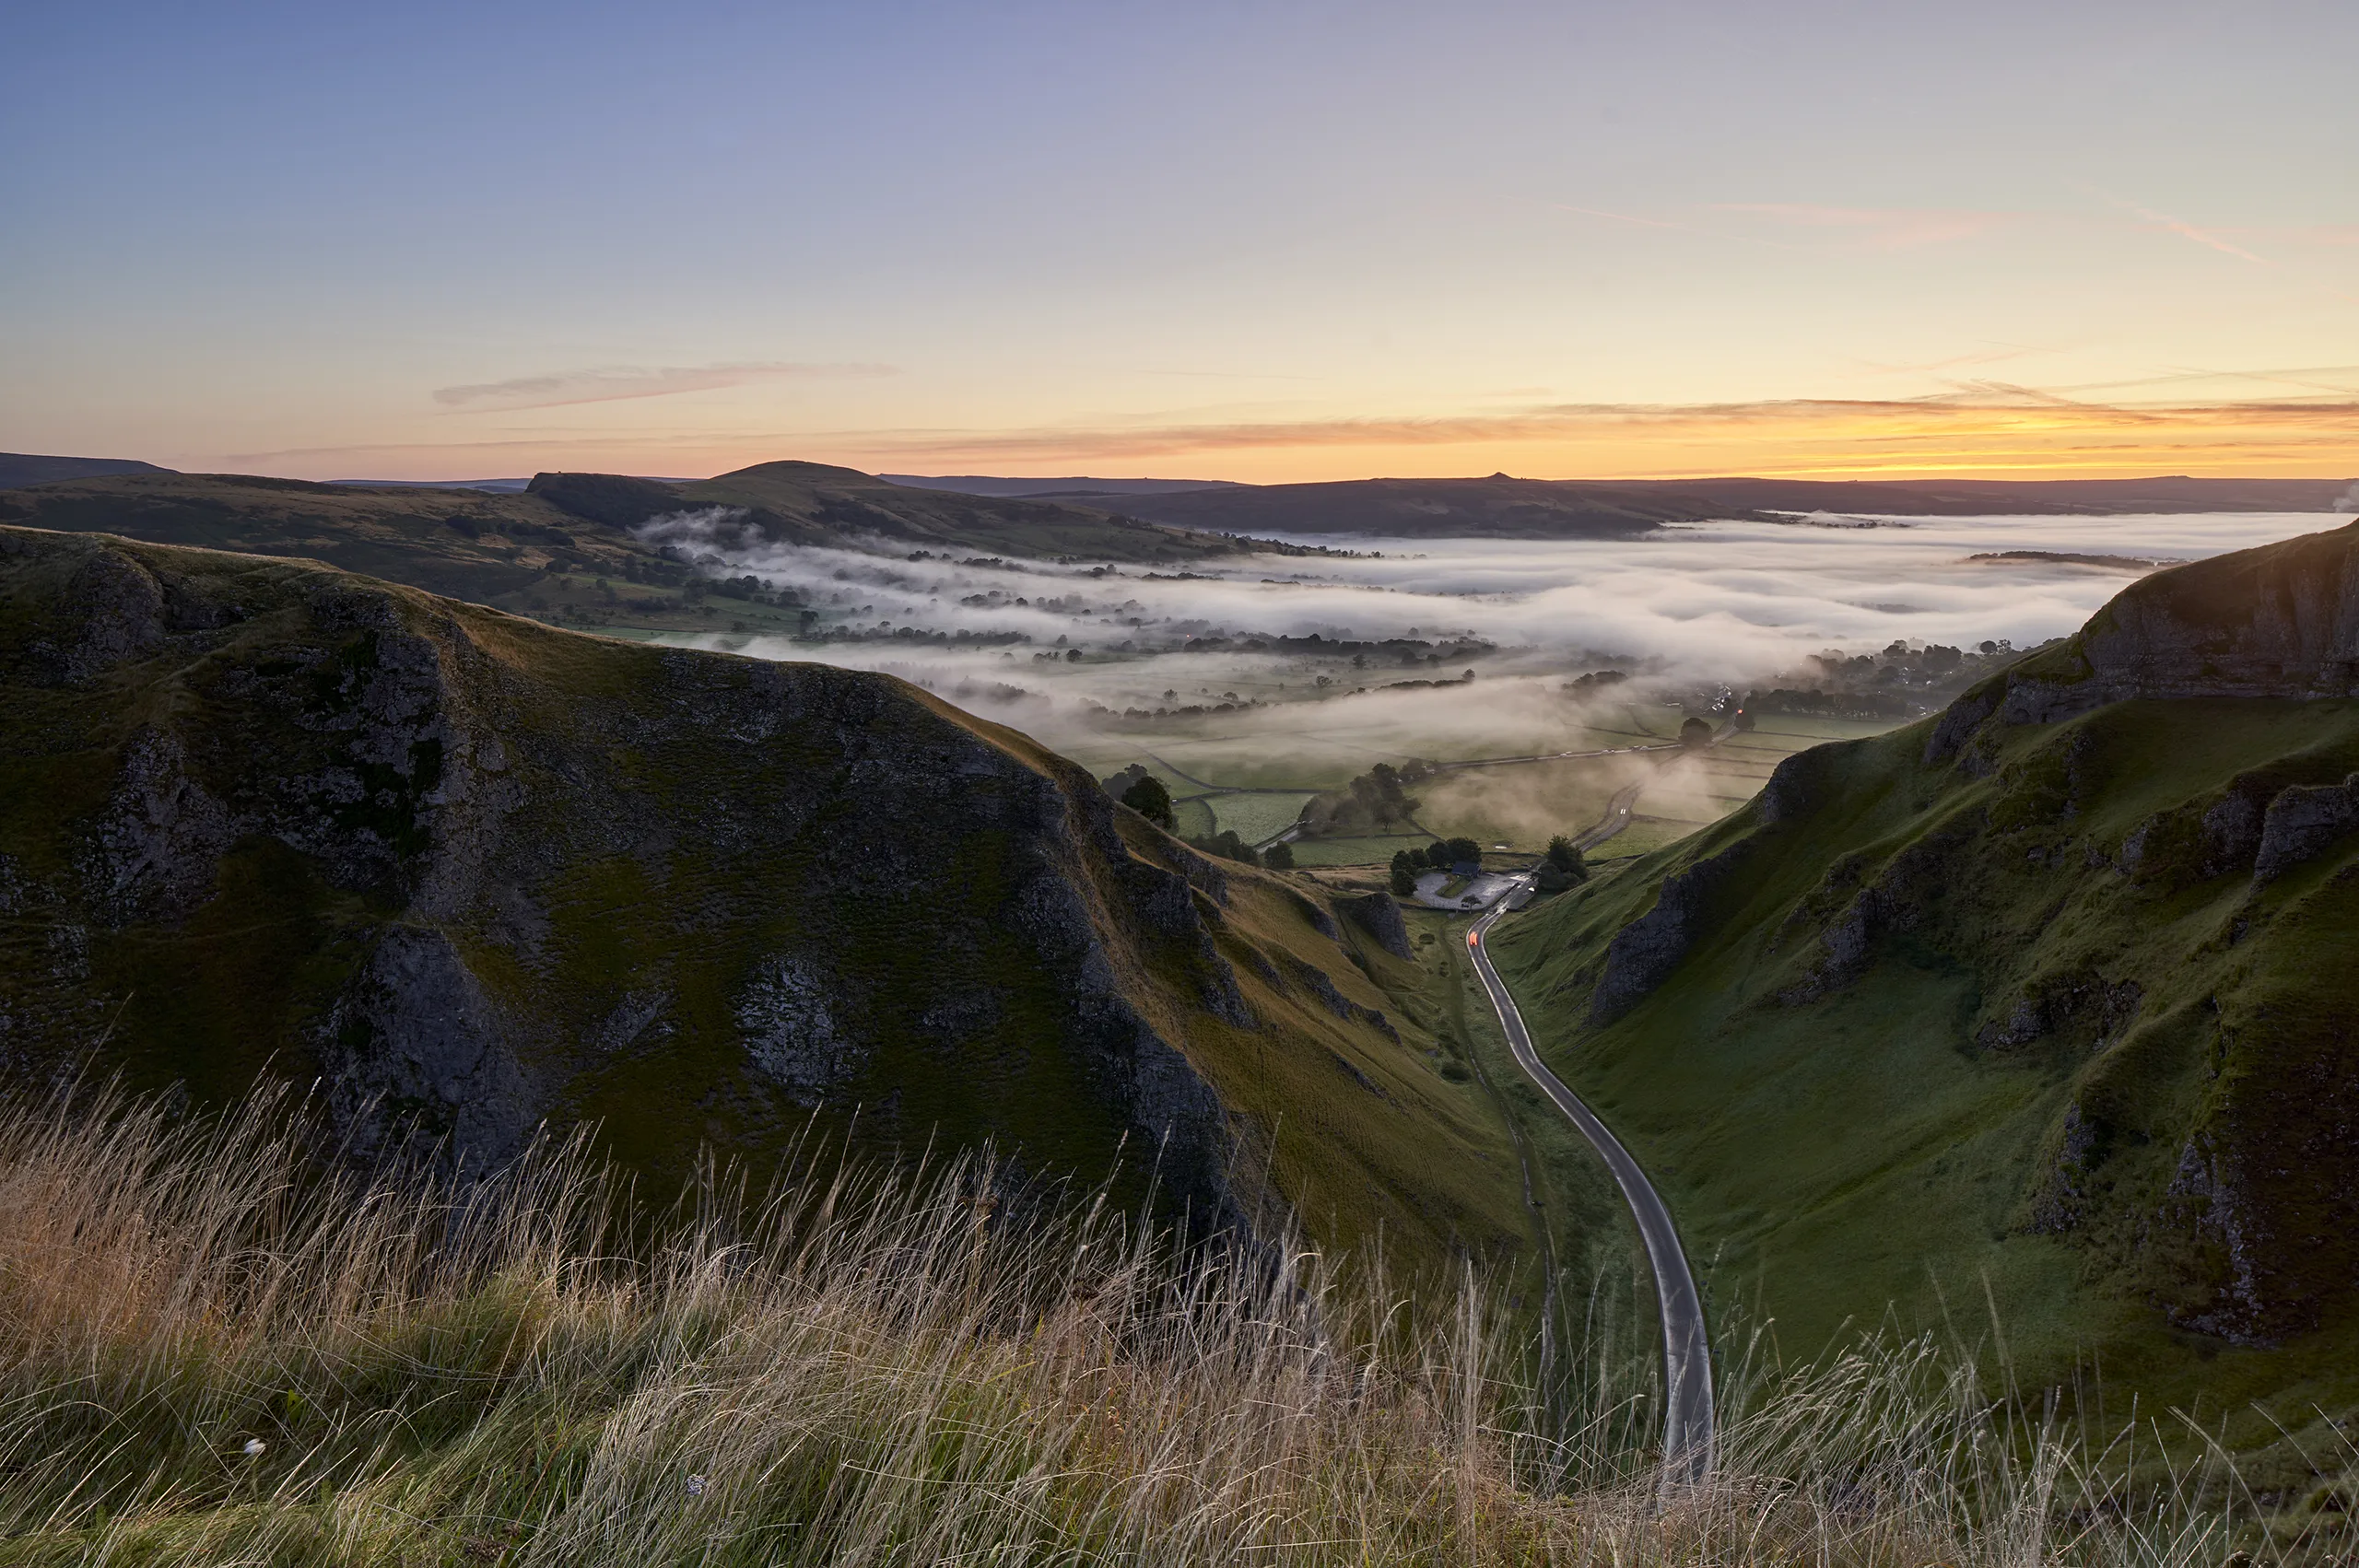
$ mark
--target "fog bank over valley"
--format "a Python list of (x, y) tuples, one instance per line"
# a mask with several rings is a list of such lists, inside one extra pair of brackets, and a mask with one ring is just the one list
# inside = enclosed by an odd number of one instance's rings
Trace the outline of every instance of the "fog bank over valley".
[[(1790, 741), (1778, 754), (1839, 734), (1872, 732), (1935, 708), (1988, 667), (2071, 630), (2144, 572), (2333, 525), (2319, 513), (1937, 519), (1813, 518), (1787, 525), (1739, 522), (1679, 527), (1627, 543), (1327, 538), (1351, 554), (1248, 556), (1171, 568), (944, 556), (877, 541), (873, 553), (777, 544), (726, 508), (657, 518), (641, 532), (732, 591), (800, 606), (799, 637), (722, 630), (663, 641), (893, 673), (1107, 772), (1132, 762), (1164, 771), (1176, 794), (1335, 789), (1377, 763), (1459, 762), (1669, 743), (1685, 715), (1720, 723), (1753, 697), (1752, 723)], [(1449, 773), (1425, 786), (1427, 811), (1540, 843), (1630, 777), (1627, 758)], [(1775, 763), (1750, 736), (1653, 778), (1648, 806), (1692, 825), (1741, 802)], [(1272, 797), (1256, 802), (1250, 828), (1291, 820)], [(1602, 670), (1629, 677), (1576, 686), (1579, 676)]]

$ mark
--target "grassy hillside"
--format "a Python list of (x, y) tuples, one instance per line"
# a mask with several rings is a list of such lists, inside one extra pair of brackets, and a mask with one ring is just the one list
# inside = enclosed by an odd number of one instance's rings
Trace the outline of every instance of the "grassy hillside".
[[(77, 532), (110, 532), (147, 542), (309, 559), (521, 614), (607, 620), (618, 625), (710, 629), (715, 620), (684, 592), (691, 574), (616, 526), (576, 516), (534, 496), (315, 484), (253, 476), (165, 474), (92, 478), (0, 492), (0, 523)], [(760, 613), (734, 605), (734, 614)]]
[(1719, 1309), (1757, 1299), (1790, 1350), (1808, 1351), (1895, 1305), (1907, 1324), (1998, 1322), (2027, 1381), (2101, 1371), (2112, 1399), (2139, 1391), (2229, 1422), (2244, 1442), (2271, 1436), (2251, 1399), (2323, 1453), (2337, 1443), (2309, 1406), (2341, 1413), (2359, 1403), (2359, 1245), (2346, 1221), (2359, 1197), (2358, 1093), (2350, 1075), (2359, 984), (2359, 720), (2354, 638), (2359, 530), (2344, 529), (2161, 574), (2128, 590), (2078, 637), (1972, 689), (1943, 715), (1881, 737), (1817, 748), (1784, 762), (1758, 800), (1720, 824), (1505, 926), (1492, 944), (1555, 1068), (1613, 1120), (1667, 1194)]
[(1051, 560), (1069, 559), (1118, 562), (1178, 562), (1233, 552), (1236, 544), (1219, 535), (1154, 522), (1089, 506), (1042, 498), (979, 497), (898, 486), (855, 470), (799, 462), (769, 462), (679, 487), (691, 505), (744, 507), (773, 536), (801, 543), (838, 543), (872, 535), (907, 545)]
[(264, 1105), (217, 1121), (153, 1105), (0, 1096), (0, 1559), (20, 1565), (265, 1563), (294, 1568), (565, 1564), (571, 1568), (946, 1562), (1167, 1565), (1578, 1564), (1585, 1568), (1814, 1563), (1878, 1568), (2215, 1568), (2235, 1547), (2281, 1548), (2266, 1560), (2333, 1562), (2350, 1538), (2332, 1524), (2271, 1543), (2232, 1488), (2212, 1506), (2194, 1473), (2139, 1494), (2121, 1492), (2088, 1450), (2014, 1423), (1976, 1394), (1971, 1368), (1911, 1344), (1731, 1386), (1713, 1480), (1659, 1503), (1650, 1426), (1630, 1419), (1632, 1356), (1592, 1340), (1555, 1400), (1531, 1384), (1528, 1348), (1479, 1287), (1412, 1299), (1374, 1271), (1292, 1252), (1279, 1270), (1240, 1254), (1179, 1257), (1110, 1206), (994, 1203), (1006, 1174), (968, 1158), (939, 1161), (921, 1176), (795, 1168), (756, 1211), (709, 1186), (670, 1214), (633, 1210), (607, 1170), (567, 1149), (542, 1150), (487, 1183), (322, 1181), (298, 1126)]
[(1341, 1246), (1388, 1235), (1404, 1258), (1517, 1259), (1531, 1250), (1506, 1128), (1478, 1088), (1444, 1077), (1417, 1025), (1395, 1023), (1354, 932), (1282, 877), (1207, 863), (1109, 801), (1075, 766), (889, 678), (595, 638), (307, 564), (0, 529), (0, 1051), (12, 1073), (46, 1073), (98, 1046), (137, 1083), (233, 1098), (265, 1073), (327, 1079), (349, 1135), (369, 1143), (414, 1126), (501, 1159), (544, 1120), (599, 1122), (606, 1147), (638, 1169), (676, 1180), (706, 1141), (740, 1153), (782, 1148), (816, 1116), (869, 1146), (997, 1141), (1017, 1167), (1103, 1176), (1125, 1157), (1133, 1197), (1156, 1164), (1174, 1199), (1259, 1225), (1273, 1200)]
[(796, 612), (755, 601), (710, 602), (698, 576), (631, 532), (655, 515), (725, 506), (776, 540), (792, 544), (1116, 562), (1178, 562), (1236, 551), (1234, 541), (1052, 501), (978, 497), (897, 486), (855, 471), (782, 462), (686, 485), (600, 474), (539, 474), (525, 494), (323, 484), (255, 476), (134, 473), (0, 488), (0, 523), (315, 560), (450, 596), (580, 626), (793, 632)]

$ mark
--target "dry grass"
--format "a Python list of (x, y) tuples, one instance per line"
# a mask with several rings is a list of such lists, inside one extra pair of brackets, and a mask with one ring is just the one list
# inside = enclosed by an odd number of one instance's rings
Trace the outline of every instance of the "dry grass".
[(680, 1209), (649, 1219), (578, 1145), (548, 1148), (493, 1181), (462, 1188), (415, 1166), (369, 1178), (320, 1176), (296, 1111), (267, 1103), (218, 1121), (105, 1095), (0, 1108), (0, 1563), (1452, 1563), (2018, 1565), (2220, 1563), (2233, 1519), (2194, 1504), (2196, 1477), (2131, 1509), (2094, 1500), (2085, 1457), (2051, 1430), (2011, 1426), (1966, 1369), (1922, 1343), (1885, 1344), (1801, 1373), (1738, 1372), (1716, 1480), (1659, 1503), (1643, 1383), (1592, 1345), (1542, 1409), (1490, 1299), (1471, 1285), (1427, 1304), (1309, 1256), (1207, 1250), (1182, 1257), (1104, 1208), (1009, 1196), (986, 1161), (782, 1180), (769, 1202), (748, 1205), (719, 1179)]

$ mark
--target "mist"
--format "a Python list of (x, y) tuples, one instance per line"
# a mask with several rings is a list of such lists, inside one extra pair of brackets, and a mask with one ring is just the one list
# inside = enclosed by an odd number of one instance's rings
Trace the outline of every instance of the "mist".
[[(1069, 750), (1116, 719), (1191, 708), (1215, 711), (1223, 736), (1295, 743), (1314, 733), (1373, 755), (1539, 752), (1575, 741), (1583, 720), (1560, 695), (1566, 676), (1610, 665), (1665, 685), (1766, 683), (1823, 651), (1866, 652), (1894, 643), (2031, 647), (2071, 631), (2143, 571), (2334, 526), (2330, 515), (2246, 513), (2119, 517), (1815, 518), (1787, 524), (1732, 522), (1668, 529), (1630, 542), (1351, 539), (1352, 557), (1259, 555), (1167, 572), (1129, 565), (1073, 566), (995, 558), (957, 560), (773, 544), (724, 508), (656, 520), (646, 532), (716, 575), (751, 575), (816, 610), (828, 640), (709, 634), (676, 639), (763, 658), (814, 661), (895, 674)], [(1250, 646), (1317, 635), (1322, 641), (1407, 644), (1371, 655)], [(2112, 557), (2103, 564), (1986, 558), (2010, 551)], [(1404, 688), (1405, 681), (1459, 681), (1472, 668), (1473, 683)]]

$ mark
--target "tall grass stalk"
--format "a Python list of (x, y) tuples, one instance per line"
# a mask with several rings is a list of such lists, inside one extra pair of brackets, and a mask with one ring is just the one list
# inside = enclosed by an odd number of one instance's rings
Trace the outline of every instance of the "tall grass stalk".
[(1423, 1297), (1304, 1249), (1179, 1247), (1102, 1201), (1029, 1201), (980, 1155), (912, 1168), (814, 1160), (755, 1201), (717, 1172), (651, 1217), (580, 1141), (550, 1143), (491, 1178), (459, 1184), (417, 1159), (361, 1176), (323, 1161), (300, 1107), (266, 1098), (225, 1117), (172, 1115), (159, 1103), (89, 1094), (0, 1106), (0, 1563), (1527, 1563), (2122, 1564), (2218, 1564), (2234, 1523), (2192, 1483), (2130, 1509), (2106, 1506), (2095, 1466), (2052, 1422), (2025, 1426), (1929, 1341), (1889, 1339), (1801, 1371), (1739, 1355), (1717, 1478), (1665, 1509), (1635, 1416), (1652, 1397), (1626, 1369), (1577, 1366), (1543, 1402), (1500, 1301), (1470, 1271)]

